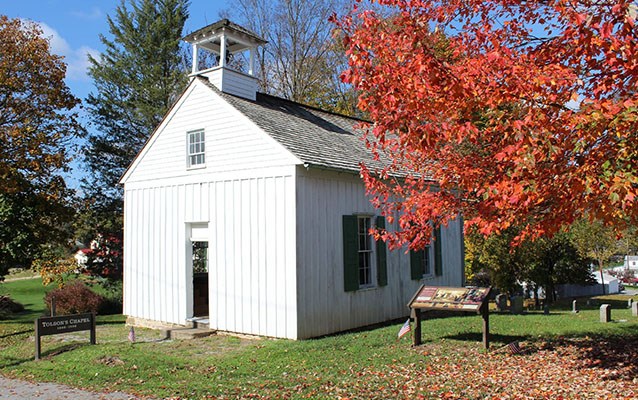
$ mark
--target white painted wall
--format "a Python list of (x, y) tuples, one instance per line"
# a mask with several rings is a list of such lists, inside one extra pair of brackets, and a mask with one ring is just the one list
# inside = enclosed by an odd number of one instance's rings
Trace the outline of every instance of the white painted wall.
[(252, 100), (256, 100), (256, 94), (259, 87), (258, 80), (253, 76), (227, 68), (219, 67), (214, 67), (214, 68), (198, 73), (210, 79), (211, 83), (224, 92)]
[[(296, 164), (298, 160), (281, 145), (254, 125), (249, 119), (230, 105), (209, 87), (195, 79), (189, 86), (185, 93), (152, 136), (124, 176), (122, 181), (127, 184), (135, 182), (146, 183), (150, 181), (172, 179), (177, 183), (192, 183), (210, 180), (212, 174), (230, 171), (238, 171)], [(204, 129), (206, 140), (206, 168), (188, 169), (186, 156), (187, 146), (187, 132)]]
[(295, 190), (294, 171), (291, 166), (287, 174), (249, 179), (220, 181), (211, 185), (211, 190), (214, 194), (212, 203), (211, 240), (209, 244), (209, 275), (210, 291), (209, 295), (211, 328), (226, 331), (297, 339), (297, 320), (295, 280)]
[(209, 261), (209, 315), (212, 329), (269, 336), (296, 338), (296, 303), (295, 276), (295, 188), (293, 167), (252, 171), (254, 176), (235, 178), (228, 175), (217, 181), (192, 184), (127, 189), (125, 197), (125, 315), (169, 323), (184, 324), (192, 314), (192, 271), (187, 268), (190, 242), (190, 225), (208, 223)]
[[(189, 268), (190, 224), (209, 224), (209, 296), (211, 328), (259, 335), (296, 338), (295, 241), (295, 164), (298, 160), (244, 116), (228, 104), (212, 89), (195, 80), (156, 131), (123, 178), (125, 186), (124, 267), (124, 313), (129, 316), (164, 322), (183, 324), (192, 316), (192, 273)], [(187, 131), (204, 128), (206, 136), (206, 168), (187, 169)]]
[(405, 254), (405, 250), (387, 251), (388, 286), (349, 292), (344, 292), (343, 262), (342, 215), (357, 213), (378, 214), (365, 195), (365, 189), (359, 177), (351, 174), (314, 170), (309, 171), (299, 168), (297, 188), (297, 282), (298, 286), (299, 338), (307, 338), (372, 324), (409, 315), (407, 304), (421, 284), (455, 286), (463, 286), (463, 273), (461, 229), (460, 221), (453, 223), (447, 228), (442, 228), (443, 275), (425, 280), (412, 280), (410, 276), (409, 254)]

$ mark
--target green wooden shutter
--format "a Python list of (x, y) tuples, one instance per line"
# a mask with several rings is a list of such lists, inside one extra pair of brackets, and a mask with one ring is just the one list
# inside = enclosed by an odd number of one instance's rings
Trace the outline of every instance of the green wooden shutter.
[[(387, 260), (386, 245), (383, 240), (379, 240), (376, 242), (377, 268), (377, 280), (378, 286), (387, 286)], [(379, 215), (376, 219), (376, 227), (384, 229), (385, 227), (385, 218)]]
[(435, 275), (440, 277), (443, 273), (442, 268), (443, 270), (442, 261), (442, 253), (441, 232), (441, 228), (440, 226), (435, 229), (434, 235), (435, 234), (434, 250), (435, 252), (434, 256), (435, 260)]
[(410, 260), (411, 280), (419, 280), (423, 278), (423, 267), (422, 269), (423, 261), (423, 257), (424, 251), (414, 251), (410, 250)]
[(343, 215), (343, 223), (342, 227), (343, 233), (343, 245), (344, 267), (344, 291), (353, 291), (358, 290), (359, 286), (358, 255), (358, 220), (356, 216), (350, 215)]

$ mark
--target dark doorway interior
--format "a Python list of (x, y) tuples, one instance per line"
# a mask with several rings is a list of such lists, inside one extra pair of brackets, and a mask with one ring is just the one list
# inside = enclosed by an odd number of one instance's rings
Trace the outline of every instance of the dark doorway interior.
[(208, 281), (208, 242), (202, 241), (192, 242), (193, 266), (193, 293), (194, 297), (193, 306), (193, 317), (208, 316), (209, 312)]

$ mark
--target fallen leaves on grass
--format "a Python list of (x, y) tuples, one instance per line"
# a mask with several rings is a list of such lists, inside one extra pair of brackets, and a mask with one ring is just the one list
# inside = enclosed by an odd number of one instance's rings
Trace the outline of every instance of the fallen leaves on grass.
[(545, 343), (522, 343), (527, 354), (515, 355), (500, 351), (485, 352), (475, 347), (460, 347), (451, 353), (447, 345), (445, 351), (432, 344), (413, 349), (425, 355), (422, 363), (389, 365), (383, 370), (364, 369), (358, 372), (363, 382), (352, 387), (324, 387), (325, 391), (353, 399), (372, 398), (520, 399), (638, 399), (638, 357), (637, 350), (638, 340), (619, 339), (604, 341), (587, 338), (583, 339), (562, 339), (549, 346)]
[(124, 365), (124, 361), (122, 361), (119, 357), (111, 356), (104, 356), (97, 359), (96, 362), (102, 364), (109, 366), (115, 366)]

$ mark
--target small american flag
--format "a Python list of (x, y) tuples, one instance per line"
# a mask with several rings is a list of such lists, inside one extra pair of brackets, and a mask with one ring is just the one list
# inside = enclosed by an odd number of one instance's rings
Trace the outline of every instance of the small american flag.
[(134, 343), (136, 339), (135, 336), (134, 326), (133, 328), (131, 325), (128, 335), (128, 340), (132, 343)]
[(408, 319), (403, 325), (399, 331), (398, 334), (398, 339), (405, 335), (406, 334), (411, 331), (410, 319)]
[(517, 340), (507, 345), (509, 349), (512, 354), (522, 354), (523, 352)]

